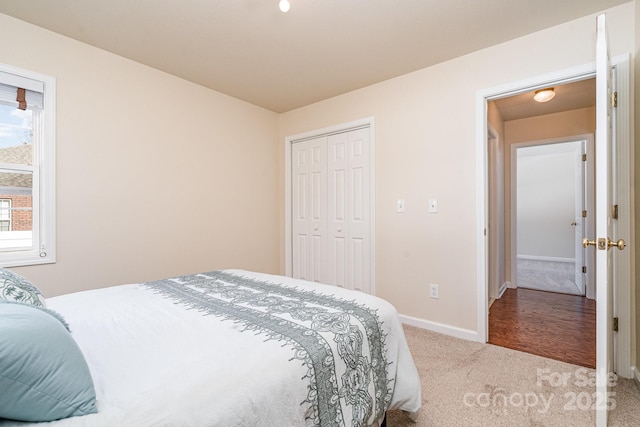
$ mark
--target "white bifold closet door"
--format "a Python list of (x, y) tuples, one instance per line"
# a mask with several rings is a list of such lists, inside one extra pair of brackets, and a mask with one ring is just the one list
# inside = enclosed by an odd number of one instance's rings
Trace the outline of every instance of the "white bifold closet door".
[(293, 264), (293, 277), (327, 284), (327, 251), (326, 247), (327, 225), (327, 147), (326, 136), (292, 144), (292, 214), (293, 240), (292, 244)]
[(372, 293), (371, 268), (371, 181), (370, 130), (369, 127), (292, 143), (292, 175), (293, 277)]

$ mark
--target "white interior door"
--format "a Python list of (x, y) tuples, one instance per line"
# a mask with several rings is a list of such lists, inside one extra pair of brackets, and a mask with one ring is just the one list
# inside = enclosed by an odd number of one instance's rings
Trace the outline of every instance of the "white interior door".
[[(611, 106), (611, 72), (608, 41), (606, 31), (606, 15), (597, 16), (597, 54), (596, 77), (596, 217), (596, 240), (585, 243), (596, 247), (596, 356), (596, 419), (597, 425), (603, 427), (607, 425), (608, 411), (612, 405), (609, 393), (611, 376), (613, 372), (613, 280), (612, 257), (614, 253), (611, 248), (616, 246), (610, 239), (612, 232), (612, 191), (614, 187), (612, 153), (612, 132), (613, 112)], [(617, 249), (624, 249), (623, 242)]]

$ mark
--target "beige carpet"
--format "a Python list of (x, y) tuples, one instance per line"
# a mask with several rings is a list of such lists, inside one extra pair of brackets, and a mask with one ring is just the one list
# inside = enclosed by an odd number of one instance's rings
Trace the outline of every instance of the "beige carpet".
[[(588, 383), (595, 383), (593, 370), (500, 347), (463, 340), (405, 325), (405, 333), (421, 378), (423, 407), (418, 421), (415, 425), (401, 411), (389, 411), (387, 418), (387, 427), (413, 426), (595, 426), (595, 411), (589, 408), (594, 402), (595, 387)], [(619, 379), (612, 390), (615, 394), (611, 401), (616, 407), (609, 415), (609, 426), (640, 426), (640, 393), (633, 380)]]

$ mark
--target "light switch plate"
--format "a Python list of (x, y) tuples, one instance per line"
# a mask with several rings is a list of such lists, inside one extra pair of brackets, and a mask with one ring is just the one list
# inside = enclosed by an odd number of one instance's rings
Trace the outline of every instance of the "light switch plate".
[(403, 199), (399, 199), (397, 200), (396, 211), (398, 213), (404, 213), (405, 211), (405, 200)]
[(438, 203), (437, 199), (429, 199), (428, 204), (428, 212), (431, 213), (437, 213), (438, 211)]
[(430, 284), (429, 287), (429, 293), (430, 298), (435, 299), (439, 299), (439, 285), (435, 284)]

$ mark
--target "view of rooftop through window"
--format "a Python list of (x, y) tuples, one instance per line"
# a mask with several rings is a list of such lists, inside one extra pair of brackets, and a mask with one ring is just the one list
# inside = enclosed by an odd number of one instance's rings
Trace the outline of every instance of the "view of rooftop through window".
[(32, 245), (33, 219), (33, 201), (32, 197), (33, 179), (33, 172), (29, 166), (33, 165), (33, 117), (31, 109), (23, 110), (17, 109), (15, 105), (6, 105), (0, 104), (0, 198), (2, 211), (0, 223), (0, 249), (17, 249), (21, 248), (30, 249)]

